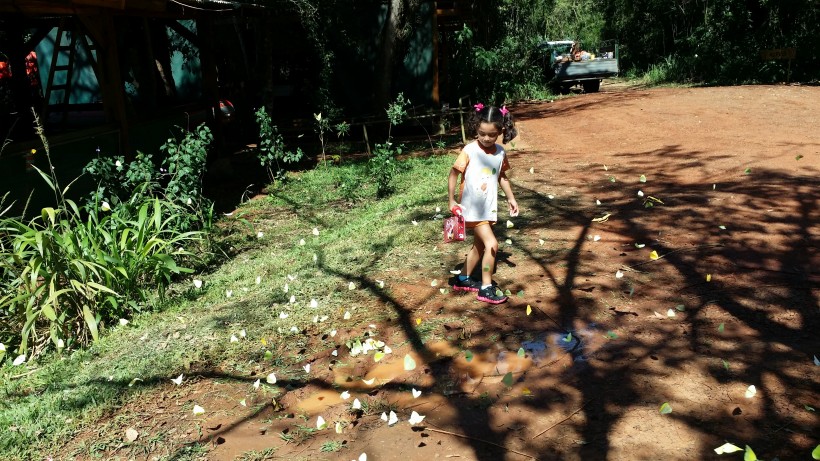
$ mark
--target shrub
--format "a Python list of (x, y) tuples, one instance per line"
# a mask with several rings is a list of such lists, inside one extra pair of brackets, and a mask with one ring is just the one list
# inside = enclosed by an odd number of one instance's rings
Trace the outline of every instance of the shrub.
[(257, 155), (261, 164), (266, 170), (271, 181), (283, 178), (285, 173), (282, 163), (286, 164), (297, 163), (305, 156), (299, 147), (294, 151), (289, 151), (285, 149), (284, 143), (283, 139), (276, 126), (272, 124), (270, 116), (262, 106), (255, 114), (257, 123), (259, 126), (259, 134), (260, 138), (257, 150)]
[(43, 208), (41, 215), (27, 221), (17, 218), (5, 218), (0, 221), (0, 319), (5, 334), (13, 334), (11, 344), (19, 344), (19, 352), (23, 355), (33, 345), (35, 354), (44, 349), (49, 339), (57, 348), (68, 347), (74, 343), (83, 344), (98, 337), (101, 326), (118, 320), (140, 309), (149, 291), (154, 290), (161, 296), (173, 275), (191, 271), (178, 265), (177, 260), (191, 254), (184, 247), (200, 238), (199, 232), (178, 232), (175, 227), (179, 214), (185, 212), (176, 204), (155, 198), (111, 208), (105, 201), (97, 207), (81, 208), (66, 198), (55, 208)]

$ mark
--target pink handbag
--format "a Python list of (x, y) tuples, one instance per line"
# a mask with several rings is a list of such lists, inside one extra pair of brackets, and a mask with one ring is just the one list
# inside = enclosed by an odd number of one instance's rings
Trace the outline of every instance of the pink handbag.
[(444, 220), (443, 229), (443, 238), (445, 243), (447, 243), (465, 240), (465, 221), (460, 207), (454, 207), (453, 211), (454, 215)]

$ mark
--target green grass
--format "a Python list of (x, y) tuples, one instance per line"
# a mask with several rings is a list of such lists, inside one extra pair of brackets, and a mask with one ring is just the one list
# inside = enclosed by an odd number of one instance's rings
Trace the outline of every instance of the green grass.
[[(170, 286), (166, 302), (155, 301), (157, 310), (134, 317), (129, 325), (110, 328), (92, 347), (39, 358), (39, 362), (13, 367), (8, 356), (0, 370), (0, 384), (4, 397), (0, 406), (0, 427), (9, 428), (0, 432), (0, 459), (36, 459), (55, 453), (84, 428), (95, 427), (100, 418), (133, 399), (137, 399), (183, 372), (188, 377), (201, 373), (221, 373), (222, 380), (252, 383), (249, 371), (256, 366), (272, 371), (275, 362), (279, 379), (305, 379), (297, 353), (304, 344), (304, 337), (290, 332), (291, 327), (329, 332), (342, 318), (342, 308), (352, 310), (354, 320), (377, 300), (376, 277), (397, 267), (439, 267), (442, 254), (427, 250), (439, 237), (441, 221), (432, 220), (436, 206), (446, 207), (446, 175), (454, 157), (445, 155), (404, 160), (405, 170), (397, 177), (396, 194), (376, 202), (373, 191), (364, 186), (354, 199), (339, 197), (344, 180), (361, 176), (361, 163), (324, 167), (292, 176), (290, 180), (273, 188), (268, 198), (247, 202), (232, 216), (223, 218), (221, 235), (231, 247), (232, 258), (221, 265)], [(229, 338), (244, 329), (248, 338), (232, 343)], [(314, 315), (328, 315), (326, 322), (313, 323)], [(193, 278), (205, 281), (201, 289), (194, 288)], [(265, 361), (265, 350), (273, 351), (273, 361)], [(318, 309), (308, 308), (311, 298), (319, 303)], [(107, 448), (86, 446), (88, 453)], [(349, 281), (355, 282), (357, 290), (347, 290)], [(290, 367), (292, 374), (278, 370)], [(292, 294), (297, 303), (288, 303)], [(280, 319), (282, 311), (290, 316)]]

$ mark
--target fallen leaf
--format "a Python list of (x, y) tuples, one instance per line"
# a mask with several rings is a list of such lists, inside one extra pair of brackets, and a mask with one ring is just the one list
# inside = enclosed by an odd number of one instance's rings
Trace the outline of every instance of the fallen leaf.
[(752, 171), (751, 168), (746, 168), (744, 172), (747, 175), (751, 174)]
[(717, 329), (718, 329), (719, 332), (724, 332), (725, 327), (724, 324), (725, 323), (720, 323)]

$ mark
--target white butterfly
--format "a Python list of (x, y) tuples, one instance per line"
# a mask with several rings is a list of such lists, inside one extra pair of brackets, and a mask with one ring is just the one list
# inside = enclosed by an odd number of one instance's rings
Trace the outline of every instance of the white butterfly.
[(623, 278), (624, 274), (622, 271), (618, 270), (615, 275), (616, 279), (619, 279)]
[(361, 409), (361, 402), (358, 400), (360, 399), (354, 399), (352, 406), (353, 409)]
[(306, 373), (310, 373), (311, 365), (309, 362), (308, 364), (304, 365), (303, 368), (304, 369)]
[(317, 429), (321, 430), (325, 429), (327, 425), (323, 417), (322, 416), (318, 416), (317, 419), (317, 425), (316, 423)]
[(340, 397), (344, 400), (348, 400), (351, 396), (349, 392), (347, 391), (343, 391), (340, 395)]
[(269, 374), (268, 374), (266, 378), (266, 382), (267, 382), (270, 384), (275, 384), (277, 381), (277, 379), (274, 373), (273, 372)]
[(235, 335), (231, 335), (230, 340), (231, 343), (238, 342), (239, 340)]
[(754, 385), (750, 385), (745, 392), (745, 397), (748, 399), (753, 398), (756, 394), (756, 388)]
[(201, 288), (203, 283), (202, 280), (196, 279), (194, 279), (193, 281), (194, 287), (198, 289)]
[(318, 302), (314, 299), (313, 298), (310, 302), (310, 307), (313, 308), (317, 308), (318, 306)]
[(202, 414), (205, 412), (204, 408), (200, 406), (195, 404), (193, 408), (193, 414), (195, 415)]
[(418, 398), (421, 394), (422, 392), (414, 388), (411, 391), (413, 398)]
[(351, 313), (348, 311), (346, 311), (343, 316), (344, 320), (350, 320), (351, 318)]
[(13, 362), (13, 366), (18, 366), (25, 362), (26, 360), (26, 356), (24, 355), (18, 355)]
[(371, 385), (375, 382), (375, 378), (372, 378), (368, 380), (364, 379), (361, 380), (367, 385)]
[(319, 232), (318, 228), (313, 228), (313, 231), (312, 232), (314, 236), (318, 236), (320, 232)]
[(387, 421), (388, 422), (388, 426), (391, 426), (397, 423), (398, 422), (398, 418), (395, 412), (394, 411), (390, 411), (389, 418)]
[(181, 374), (176, 378), (172, 378), (171, 381), (176, 385), (181, 385), (183, 381), (183, 374)]
[(280, 313), (279, 318), (281, 319), (285, 319), (289, 317), (289, 314), (283, 311), (283, 312)]
[(253, 384), (253, 388), (256, 389), (258, 389), (260, 385), (260, 379), (257, 379)]
[(307, 242), (303, 239), (300, 239), (299, 244), (300, 246), (304, 246), (306, 243)]
[(420, 415), (415, 411), (413, 411), (410, 418), (409, 419), (410, 424), (413, 425), (421, 423), (425, 417), (425, 416)]

